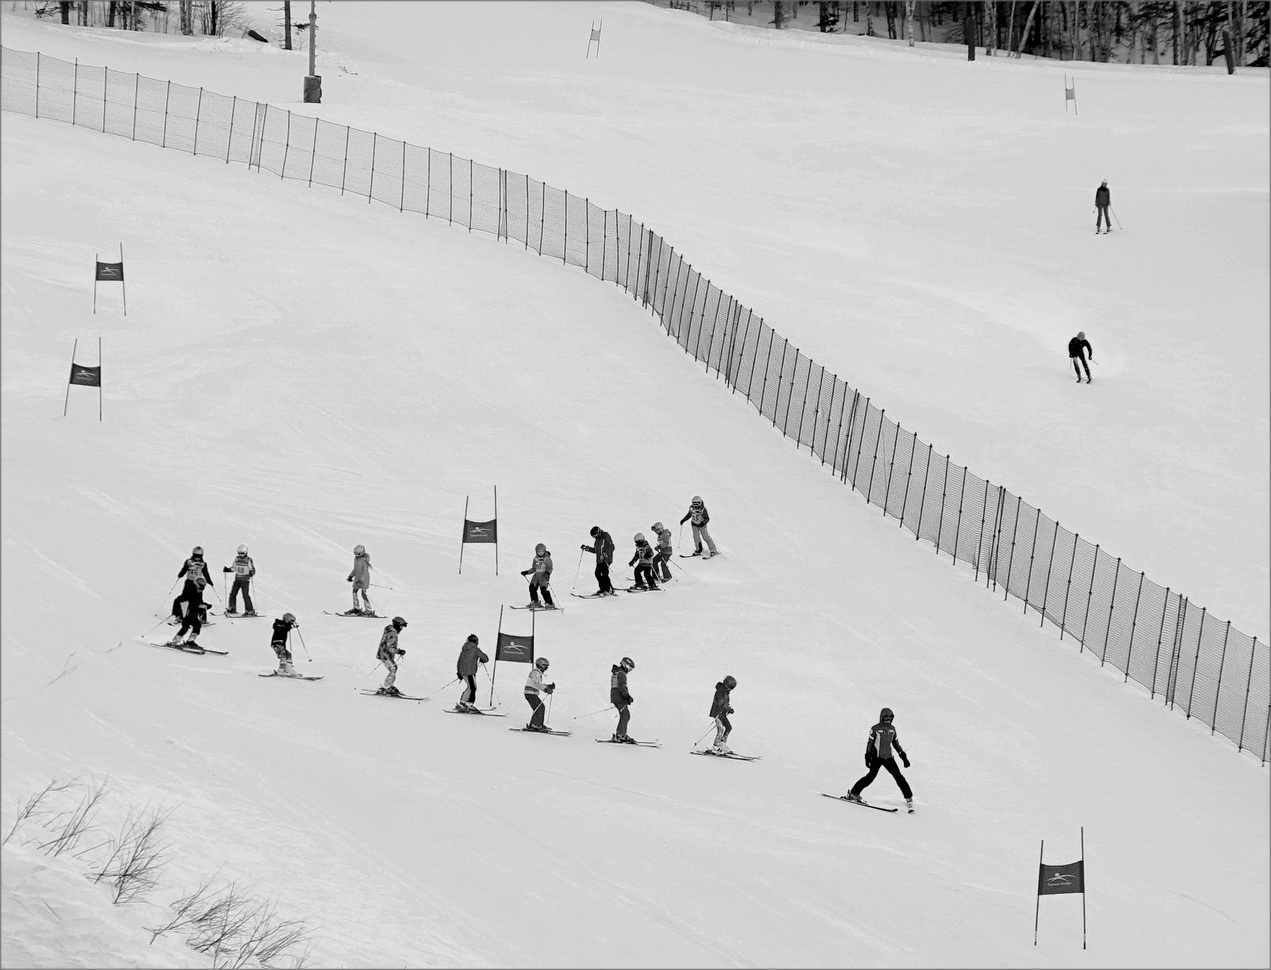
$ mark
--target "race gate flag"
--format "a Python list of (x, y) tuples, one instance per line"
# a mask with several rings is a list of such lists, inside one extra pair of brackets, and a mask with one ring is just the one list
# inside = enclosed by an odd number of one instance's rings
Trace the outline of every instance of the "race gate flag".
[(495, 548), (495, 572), (498, 576), (497, 515), (497, 486), (494, 486), (494, 518), (487, 521), (475, 521), (468, 518), (469, 497), (465, 496), (465, 503), (463, 527), (459, 565), (459, 573), (462, 574), (463, 548), (468, 543), (481, 544), (493, 544)]
[(500, 610), (493, 667), (491, 675), (491, 687), (490, 704), (494, 707), (494, 684), (499, 661), (528, 664), (534, 662), (535, 628), (535, 619), (531, 610), (531, 632), (528, 636), (505, 633), (501, 627), (503, 612), (503, 606)]
[(97, 287), (97, 282), (120, 282), (122, 290), (124, 316), (127, 316), (126, 301), (126, 287), (125, 283), (122, 244), (120, 244), (120, 257), (118, 262), (103, 262), (95, 254), (95, 273), (93, 295), (93, 312), (96, 313)]
[(64, 418), (67, 414), (70, 387), (75, 385), (98, 388), (99, 394), (99, 422), (102, 418), (101, 381), (101, 340), (99, 336), (99, 363), (94, 366), (76, 363), (75, 358), (78, 342), (77, 337), (73, 345), (71, 367), (64, 403)]
[(602, 27), (603, 29), (603, 18), (597, 27), (596, 21), (592, 21), (590, 36), (588, 43), (586, 57), (589, 58), (592, 44), (596, 44), (596, 50), (597, 56), (599, 55)]
[[(1034, 945), (1037, 946), (1039, 908), (1041, 896), (1078, 893), (1082, 895), (1082, 937), (1083, 951), (1086, 947), (1086, 919), (1084, 865), (1084, 828), (1081, 828), (1081, 857), (1078, 861), (1055, 865), (1046, 865), (1039, 854), (1039, 869), (1035, 918)], [(1041, 844), (1041, 852), (1044, 856), (1044, 839)]]

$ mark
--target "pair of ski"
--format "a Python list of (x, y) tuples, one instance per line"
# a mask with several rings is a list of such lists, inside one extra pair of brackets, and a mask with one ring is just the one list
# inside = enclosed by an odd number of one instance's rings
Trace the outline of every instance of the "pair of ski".
[(711, 555), (707, 556), (700, 552), (689, 554), (679, 554), (679, 558), (705, 558), (707, 559), (720, 556), (722, 554), (718, 552), (712, 553)]
[(384, 616), (376, 613), (367, 613), (359, 611), (332, 612), (323, 610), (323, 614), (330, 615), (349, 617), (376, 618), (384, 618)]
[(508, 712), (504, 711), (499, 711), (494, 708), (483, 709), (479, 708), (475, 709), (464, 709), (456, 707), (451, 707), (444, 710), (448, 713), (467, 714), (481, 716), (486, 716), (503, 717), (508, 716)]
[(171, 648), (188, 654), (199, 655), (205, 654), (228, 655), (228, 651), (211, 649), (195, 644), (191, 646), (186, 643), (173, 640), (164, 642), (156, 643), (152, 641), (143, 641), (152, 646)]
[(428, 698), (398, 693), (396, 694), (390, 694), (384, 693), (379, 690), (368, 690), (362, 689), (358, 692), (367, 696), (373, 696), (414, 701), (423, 701)]
[(596, 743), (659, 748), (663, 745), (658, 739), (651, 740), (616, 741), (612, 739), (596, 738)]
[(223, 615), (226, 617), (242, 619), (259, 618), (263, 618), (263, 615), (258, 613), (247, 613), (233, 612), (226, 610)]
[(550, 606), (530, 604), (519, 606), (510, 606), (510, 609), (519, 610), (531, 610), (537, 612), (564, 612), (564, 608), (557, 606)]
[(748, 761), (760, 760), (762, 756), (748, 756), (730, 752), (726, 753), (717, 752), (711, 749), (706, 749), (702, 750), (693, 750), (689, 753), (696, 755), (715, 757), (724, 759)]
[(581, 594), (570, 590), (570, 594), (583, 599), (598, 599), (609, 598), (617, 595), (619, 591), (615, 589), (612, 593), (605, 593)]
[(275, 670), (268, 673), (264, 673), (257, 675), (263, 678), (272, 678), (289, 679), (311, 681), (318, 681), (323, 679), (325, 675), (282, 674)]
[[(849, 798), (845, 795), (834, 795), (827, 793), (820, 793), (825, 797), (827, 797), (863, 807), (889, 813), (897, 813), (900, 809), (893, 807), (885, 807), (865, 802), (862, 800), (854, 800)], [(914, 815), (914, 809), (910, 808), (907, 812)]]

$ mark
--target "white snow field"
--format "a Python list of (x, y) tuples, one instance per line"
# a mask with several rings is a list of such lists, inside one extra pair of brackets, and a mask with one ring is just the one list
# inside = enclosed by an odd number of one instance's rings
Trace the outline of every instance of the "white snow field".
[[(208, 966), (212, 957), (146, 931), (201, 880), (236, 881), (311, 924), (310, 966), (1266, 967), (1271, 960), (1271, 794), (1265, 765), (1109, 672), (870, 507), (693, 363), (621, 289), (484, 235), (217, 161), (6, 111), (0, 125), (2, 522), (0, 668), (4, 834), (24, 799), (53, 779), (110, 780), (97, 843), (133, 809), (168, 806), (169, 861), (148, 898), (119, 907), (82, 876), (95, 857), (46, 857), (29, 822), (3, 846), (0, 960), (4, 966)], [(716, 283), (940, 449), (1264, 643), (1268, 627), (1268, 73), (977, 59), (951, 48), (764, 32), (634, 3), (331, 3), (318, 6), (323, 105), (299, 103), (307, 54), (249, 42), (66, 28), (5, 4), (3, 45), (269, 103), (509, 168), (643, 219)], [(523, 665), (499, 664), (494, 691), (507, 719), (448, 716), (458, 646), (473, 631), (492, 653), (500, 607), (526, 602), (521, 576), (539, 540), (554, 552), (561, 613), (536, 616), (537, 652), (552, 659), (554, 738), (521, 734)], [(256, 559), (258, 610), (301, 618), (297, 664), (320, 683), (270, 681), (269, 621), (220, 619), (200, 641), (229, 655), (190, 656), (145, 645), (191, 545), (202, 544), (215, 574), (243, 541)], [(693, 493), (706, 498), (721, 559), (684, 561), (666, 592), (581, 601), (595, 587), (580, 546), (594, 523), (614, 533), (620, 579), (636, 532), (680, 520)], [(891, 815), (829, 801), (862, 774), (865, 737), (881, 706), (893, 707), (919, 810)], [(371, 552), (379, 612), (408, 618), (399, 686), (427, 703), (367, 698), (382, 621), (343, 618), (354, 543)], [(735, 675), (733, 749), (764, 756), (753, 764), (689, 757), (723, 675)], [(635, 658), (631, 734), (664, 742), (660, 750), (607, 747), (609, 667), (625, 654)], [(1038, 946), (1033, 941), (1037, 864), (1075, 861), (1084, 827), (1088, 895), (1068, 895), (1042, 898)], [(73, 340), (90, 363), (103, 339), (104, 421), (93, 389), (65, 386)], [(468, 545), (458, 574), (460, 519), (489, 517), (497, 484), (500, 549)], [(116, 286), (100, 285), (92, 314), (92, 259), (114, 257), (124, 244), (128, 316)], [(1095, 383), (1074, 384), (1064, 346), (1079, 328), (1095, 345)], [(1106, 177), (1125, 231), (1093, 235), (1092, 192)], [(1080, 116), (1063, 114), (1063, 73), (1076, 74)], [(274, 37), (275, 4), (248, 5), (258, 29)], [(590, 22), (604, 19), (601, 57), (583, 58)], [(901, 800), (886, 774), (866, 794), (887, 807)], [(504, 612), (504, 630), (529, 632), (529, 612)]]

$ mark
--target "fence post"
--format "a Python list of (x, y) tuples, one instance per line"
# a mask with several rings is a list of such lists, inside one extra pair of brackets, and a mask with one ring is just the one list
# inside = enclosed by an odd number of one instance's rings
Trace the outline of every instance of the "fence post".
[(171, 80), (166, 83), (164, 120), (162, 134), (161, 147), (166, 148), (166, 132), (168, 117), (168, 110), (170, 98), (170, 94)]
[[(399, 197), (399, 213), (404, 212), (404, 193), (406, 177), (407, 155), (407, 144), (403, 139), (402, 146), (402, 156), (401, 185)], [(502, 181), (503, 171), (500, 169)], [(316, 131), (316, 118), (315, 120), (315, 133)]]
[(1030, 549), (1029, 569), (1026, 579), (1026, 583), (1025, 594), (1023, 598), (1023, 615), (1026, 615), (1027, 609), (1029, 605), (1029, 598), (1031, 594), (1031, 577), (1035, 555), (1035, 550), (1040, 514), (1040, 509), (1036, 509), (1033, 539)]
[(345, 194), (345, 189), (347, 173), (348, 149), (351, 131), (350, 127), (346, 126), (346, 141), (342, 166), (341, 195)]
[(992, 588), (996, 590), (998, 572), (1000, 568), (1000, 540), (1005, 504), (1005, 494), (1004, 486), (999, 486), (998, 495), (995, 511), (995, 521), (994, 532), (992, 537), (989, 561), (989, 573), (991, 574)]
[(377, 132), (372, 132), (373, 136), (370, 175), (368, 182), (368, 204), (370, 204), (373, 194), (373, 188), (375, 169), (375, 163), (377, 152)]
[(963, 465), (963, 479), (960, 487), (959, 504), (957, 520), (955, 526), (955, 534), (953, 546), (953, 564), (956, 565), (957, 559), (958, 546), (960, 537), (960, 525), (962, 516), (965, 493), (965, 486), (967, 474), (967, 469)]
[(311, 189), (313, 178), (313, 173), (316, 161), (316, 148), (317, 136), (320, 123), (321, 120), (314, 118), (314, 130), (311, 148), (311, 163), (308, 181), (308, 185)]
[(925, 510), (925, 496), (927, 488), (927, 484), (930, 474), (930, 459), (934, 445), (929, 444), (928, 449), (928, 453), (924, 470), (924, 478), (922, 491), (920, 497), (920, 509), (919, 516), (915, 531), (915, 542), (919, 541), (921, 537), (921, 525)]
[[(197, 145), (201, 115), (201, 103), (203, 95), (203, 88), (200, 86), (198, 100), (196, 108), (196, 118), (193, 143), (192, 155), (197, 156)], [(285, 157), (284, 159), (284, 170), (285, 168)]]
[(910, 456), (906, 474), (906, 485), (899, 517), (899, 527), (903, 528), (905, 512), (907, 508), (907, 499), (911, 483), (913, 458), (916, 447), (916, 430), (912, 436), (910, 450)]
[(1173, 710), (1177, 683), (1178, 666), (1181, 654), (1183, 633), (1185, 626), (1185, 616), (1189, 600), (1180, 594), (1180, 606), (1176, 618), (1176, 625), (1172, 642), (1170, 670), (1167, 680), (1166, 695), (1166, 702)]
[(1068, 574), (1064, 602), (1063, 611), (1060, 624), (1061, 630), (1061, 642), (1066, 631), (1066, 625), (1067, 609), (1071, 588), (1071, 584), (1072, 574), (1075, 562), (1075, 554), (1079, 538), (1079, 534), (1074, 534), (1074, 539), (1072, 551), (1070, 558), (1070, 566)]
[(77, 89), (78, 77), (78, 61), (76, 57), (74, 60), (73, 81), (72, 116), (72, 126), (76, 125), (77, 113), (77, 109), (78, 93)]
[(474, 161), (470, 158), (469, 187), (469, 209), (468, 230), (470, 234), (472, 230), (474, 199), (474, 191), (473, 187), (474, 175)]
[(107, 126), (108, 85), (109, 68), (106, 65), (103, 69), (103, 93), (102, 130), (105, 134)]
[[(35, 117), (39, 119), (40, 70), (41, 60), (40, 51), (36, 51), (36, 71), (35, 94)], [(134, 97), (134, 141), (135, 139), (135, 108), (136, 100)]]
[(1202, 616), (1197, 638), (1197, 647), (1193, 663), (1193, 671), (1189, 693), (1187, 708), (1185, 715), (1186, 719), (1190, 719), (1192, 702), (1194, 697), (1194, 692), (1197, 675), (1198, 661), (1199, 655), (1203, 642), (1203, 630), (1207, 612), (1207, 607), (1202, 607)]
[(1097, 574), (1098, 558), (1100, 545), (1096, 544), (1092, 568), (1092, 572), (1087, 600), (1087, 606), (1083, 618), (1083, 626), (1080, 640), (1081, 646), (1079, 650), (1079, 654), (1084, 652), (1084, 645), (1087, 631), (1089, 611), (1092, 599), (1094, 581)]
[[(843, 465), (841, 476), (841, 481), (846, 483), (849, 466), (851, 462), (851, 446), (854, 433), (854, 422), (859, 402), (859, 391), (854, 389), (852, 404), (848, 421), (848, 432), (844, 442)], [(844, 384), (845, 390), (845, 394), (848, 385)]]
[(1225, 655), (1227, 647), (1231, 625), (1230, 619), (1226, 625), (1224, 636), (1223, 646), (1221, 654), (1217, 684), (1215, 694), (1215, 698), (1214, 711), (1211, 726), (1211, 737), (1216, 731), (1216, 723), (1218, 719), (1218, 705), (1220, 694), (1223, 669), (1225, 664)]
[(562, 249), (562, 261), (563, 265), (567, 263), (568, 241), (568, 190), (564, 191), (564, 210), (563, 227), (564, 239)]
[(1140, 574), (1140, 582), (1136, 594), (1135, 607), (1132, 620), (1129, 642), (1129, 647), (1127, 652), (1124, 683), (1128, 683), (1129, 668), (1131, 664), (1135, 633), (1137, 621), (1137, 615), (1139, 608), (1145, 575), (1142, 571)]
[(1159, 657), (1163, 639), (1163, 633), (1165, 618), (1170, 596), (1170, 590), (1167, 586), (1163, 604), (1161, 620), (1158, 636), (1158, 642), (1154, 662), (1153, 678), (1150, 690), (1150, 698), (1154, 699), (1155, 693), (1155, 689), (1159, 668)]
[[(425, 215), (426, 219), (429, 218), (430, 210), (431, 186), (431, 160), (432, 150), (429, 146), (426, 150), (426, 186)], [(527, 202), (527, 212), (528, 210), (528, 200)]]
[[(602, 238), (602, 263), (600, 279), (604, 281), (607, 268), (608, 211), (606, 208), (603, 212), (604, 224)], [(617, 230), (617, 223), (615, 218), (615, 233)]]
[(1256, 655), (1257, 641), (1256, 636), (1252, 642), (1249, 668), (1246, 680), (1246, 692), (1245, 703), (1243, 709), (1240, 732), (1240, 737), (1238, 743), (1238, 751), (1243, 751), (1243, 743), (1251, 685), (1254, 661)]
[[(287, 110), (287, 121), (285, 137), (284, 158), (280, 170), (280, 180), (285, 179), (286, 164), (289, 156), (290, 140), (291, 116), (291, 111)], [(196, 137), (197, 135), (197, 127), (196, 129)]]
[(1049, 583), (1051, 577), (1057, 537), (1058, 523), (1056, 520), (1052, 536), (1052, 550), (1048, 563), (1043, 594), (1043, 600), (1041, 610), (1041, 619), (1039, 623), (1039, 629), (1044, 625), (1046, 608), (1048, 600)]
[[(748, 380), (747, 399), (753, 403), (752, 390), (753, 392), (753, 376), (755, 368), (757, 364), (758, 352), (758, 345), (761, 337), (757, 337), (755, 354), (752, 358), (752, 364)], [(764, 325), (762, 316), (759, 321), (760, 328)], [(770, 345), (771, 343), (771, 327), (770, 330)]]
[(542, 248), (545, 229), (545, 211), (546, 183), (540, 183), (540, 237), (538, 249), (538, 254), (542, 256)]
[[(983, 553), (983, 542), (984, 532), (987, 516), (987, 501), (989, 492), (991, 488), (991, 483), (986, 479), (984, 490), (984, 499), (982, 505), (982, 510), (981, 527), (977, 541), (975, 557), (975, 580), (978, 585), (978, 576), (981, 560)], [(986, 580), (988, 574), (986, 564)]]
[(882, 426), (885, 419), (885, 408), (881, 410), (871, 464), (871, 472), (865, 496), (868, 505), (872, 497), (872, 485), (878, 462), (878, 446), (880, 442)]
[(448, 200), (448, 224), (453, 224), (453, 159), (454, 161), (453, 151), (448, 154), (448, 188), (447, 192)]
[(529, 226), (529, 213), (530, 203), (529, 178), (527, 174), (525, 177), (525, 208), (526, 216), (525, 239), (525, 247), (528, 252)]
[[(796, 359), (792, 367), (791, 386), (787, 394), (787, 407), (785, 415), (782, 420), (782, 429), (783, 435), (788, 436), (789, 416), (792, 404), (793, 390), (798, 369), (798, 362), (801, 356), (801, 352), (796, 348)], [(782, 374), (784, 374), (784, 357), (783, 355), (782, 368)]]
[[(136, 125), (139, 97), (139, 73), (134, 73), (134, 110), (132, 132), (131, 140), (136, 141)], [(37, 110), (37, 118), (38, 116), (38, 108)]]
[(1102, 652), (1100, 666), (1104, 665), (1107, 647), (1110, 637), (1110, 632), (1111, 622), (1115, 606), (1115, 595), (1119, 579), (1119, 572), (1122, 559), (1118, 557), (1115, 569), (1114, 578), (1114, 582), (1110, 600), (1109, 612), (1105, 627), (1105, 641)]

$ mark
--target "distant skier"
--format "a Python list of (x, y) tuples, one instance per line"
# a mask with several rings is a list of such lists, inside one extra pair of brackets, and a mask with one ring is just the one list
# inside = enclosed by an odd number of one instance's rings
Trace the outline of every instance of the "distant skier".
[(244, 616), (257, 616), (250, 594), (250, 582), (256, 571), (253, 560), (248, 554), (248, 546), (240, 544), (237, 548), (236, 558), (231, 566), (223, 567), (223, 573), (234, 573), (234, 580), (230, 591), (226, 616), (237, 612), (237, 596), (241, 592), (244, 600)]
[(634, 537), (635, 549), (634, 555), (627, 565), (635, 565), (635, 577), (634, 588), (640, 590), (655, 590), (659, 589), (655, 576), (653, 565), (655, 554), (653, 549), (648, 543), (643, 533), (636, 533)]
[(660, 521), (654, 523), (651, 529), (657, 537), (657, 549), (655, 561), (655, 571), (663, 582), (669, 582), (672, 578), (668, 564), (673, 552), (671, 532)]
[(479, 647), (479, 640), (477, 634), (470, 634), (461, 648), (456, 665), (457, 679), (465, 682), (465, 687), (455, 710), (463, 711), (478, 711), (475, 704), (476, 688), (475, 674), (479, 665), (488, 662), (489, 658)]
[(612, 537), (598, 526), (592, 526), (589, 533), (593, 540), (594, 545), (582, 544), (581, 550), (595, 554), (596, 563), (594, 573), (598, 583), (598, 591), (596, 595), (617, 595), (609, 576), (609, 567), (613, 560), (614, 548)]
[(909, 759), (899, 743), (893, 723), (894, 715), (890, 708), (882, 708), (878, 723), (871, 728), (865, 752), (865, 762), (869, 772), (853, 785), (847, 797), (851, 801), (861, 801), (861, 792), (874, 781), (880, 768), (886, 768), (896, 781), (905, 800), (907, 808), (913, 809), (912, 790), (897, 766), (892, 751), (899, 754), (906, 769), (910, 767)]
[(184, 579), (183, 590), (172, 603), (172, 618), (169, 622), (173, 625), (180, 623), (185, 619), (187, 607), (192, 598), (192, 594), (198, 594), (195, 598), (200, 606), (201, 612), (197, 618), (201, 624), (206, 622), (206, 605), (202, 599), (202, 589), (213, 581), (204, 558), (203, 547), (194, 546), (191, 555), (184, 561), (176, 577)]
[[(707, 528), (710, 518), (709, 514), (701, 497), (696, 495), (692, 499), (688, 512), (680, 521), (681, 526), (687, 521), (691, 521), (695, 550), (691, 555), (706, 558), (719, 553)], [(709, 552), (703, 553), (703, 542), (705, 542)]]
[[(374, 611), (367, 592), (370, 584), (370, 572), (373, 567), (364, 546), (359, 544), (354, 547), (354, 561), (352, 569), (346, 580), (352, 583), (352, 608), (348, 614), (373, 615)], [(359, 590), (361, 594), (362, 605), (359, 605)]]
[(288, 647), (288, 638), (291, 630), (299, 626), (297, 618), (291, 612), (285, 612), (281, 618), (273, 621), (271, 637), (271, 647), (278, 658), (279, 662), (278, 674), (286, 676), (296, 676), (292, 662), (292, 655)]
[(1087, 383), (1091, 382), (1090, 370), (1086, 355), (1089, 354), (1089, 360), (1093, 360), (1093, 352), (1091, 344), (1087, 341), (1084, 331), (1078, 333), (1074, 338), (1070, 339), (1068, 346), (1068, 352), (1077, 376), (1076, 381), (1081, 384), (1082, 373), (1084, 367)]
[(546, 705), (542, 699), (544, 694), (551, 695), (556, 687), (554, 683), (543, 684), (543, 676), (551, 664), (546, 658), (537, 658), (524, 686), (524, 696), (532, 711), (532, 716), (525, 729), (530, 731), (545, 732), (549, 730), (545, 724)]
[(729, 674), (717, 683), (709, 715), (714, 719), (716, 727), (716, 737), (711, 750), (717, 754), (730, 754), (731, 750), (726, 743), (732, 727), (727, 715), (734, 713), (731, 703), (731, 692), (737, 685), (736, 679)]
[(409, 625), (406, 620), (397, 615), (385, 628), (377, 652), (377, 657), (385, 666), (387, 673), (384, 683), (376, 692), (380, 694), (398, 695), (401, 693), (394, 685), (398, 667), (397, 657), (405, 655), (405, 650), (398, 646), (398, 634)]
[(611, 741), (626, 743), (636, 743), (627, 733), (629, 722), (629, 707), (634, 701), (627, 688), (627, 673), (634, 670), (634, 661), (627, 657), (623, 657), (618, 664), (611, 666), (610, 702), (618, 709), (619, 719)]
[(1096, 234), (1099, 234), (1100, 226), (1105, 225), (1105, 234), (1111, 232), (1111, 222), (1109, 218), (1109, 211), (1111, 204), (1110, 189), (1109, 191), (1107, 180), (1103, 180), (1095, 195), (1095, 204), (1097, 213)]
[(539, 595), (541, 591), (547, 609), (554, 609), (555, 605), (550, 589), (550, 581), (553, 565), (550, 553), (544, 543), (538, 543), (535, 548), (535, 555), (530, 568), (521, 572), (521, 576), (529, 576), (529, 593), (531, 601), (529, 605), (537, 608), (543, 605), (539, 600)]

